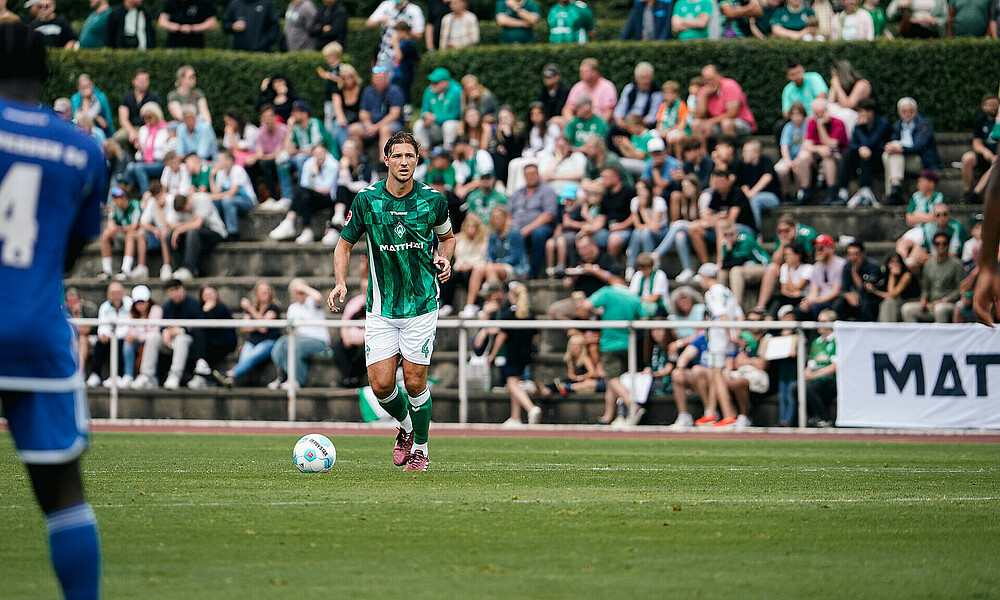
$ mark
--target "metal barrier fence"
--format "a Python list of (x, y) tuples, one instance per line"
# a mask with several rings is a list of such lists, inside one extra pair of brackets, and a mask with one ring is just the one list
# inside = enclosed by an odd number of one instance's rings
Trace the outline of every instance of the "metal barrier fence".
[[(832, 327), (832, 323), (789, 321), (685, 321), (653, 320), (615, 321), (555, 320), (478, 320), (444, 319), (438, 321), (438, 329), (457, 329), (459, 334), (458, 373), (459, 423), (468, 423), (468, 387), (466, 376), (469, 354), (469, 332), (485, 328), (554, 330), (585, 329), (629, 329), (628, 371), (632, 376), (638, 372), (638, 332), (657, 329), (721, 328), (732, 329), (778, 330), (793, 329), (798, 334), (798, 345), (796, 354), (798, 426), (805, 427), (807, 419), (805, 369), (808, 352), (804, 332), (822, 327)], [(282, 328), (288, 336), (288, 363), (285, 370), (290, 383), (287, 387), (287, 419), (295, 422), (297, 401), (296, 369), (294, 360), (298, 327), (323, 326), (333, 329), (365, 326), (365, 320), (291, 320), (285, 319), (263, 320), (234, 319), (230, 320), (204, 319), (171, 320), (165, 319), (126, 319), (110, 322), (92, 318), (74, 318), (70, 321), (78, 326), (111, 326), (114, 340), (120, 328), (137, 327), (235, 328), (254, 327)], [(109, 417), (113, 420), (118, 418), (119, 387), (118, 382), (118, 344), (113, 342), (110, 346), (109, 375), (111, 380), (109, 410)]]

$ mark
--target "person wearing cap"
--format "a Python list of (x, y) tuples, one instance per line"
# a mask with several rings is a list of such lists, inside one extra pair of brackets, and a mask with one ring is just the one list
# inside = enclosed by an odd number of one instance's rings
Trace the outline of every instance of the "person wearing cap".
[[(749, 425), (749, 419), (744, 414), (738, 414), (731, 397), (724, 372), (727, 357), (732, 353), (738, 330), (714, 327), (709, 327), (706, 335), (708, 344), (707, 366), (711, 372), (709, 399), (704, 416), (695, 423), (699, 425), (710, 425), (717, 428), (741, 428)], [(707, 315), (712, 322), (719, 322), (741, 320), (744, 314), (739, 302), (730, 289), (719, 281), (720, 270), (716, 264), (706, 262), (700, 266), (697, 273), (700, 278), (700, 284), (705, 293), (705, 303)], [(721, 410), (721, 419), (712, 408), (715, 403)]]
[(941, 170), (942, 166), (938, 151), (934, 129), (929, 119), (918, 112), (917, 102), (912, 97), (903, 97), (897, 103), (898, 120), (893, 124), (889, 142), (885, 145), (882, 157), (885, 172), (886, 200), (888, 204), (901, 204), (903, 199), (901, 186), (906, 172), (924, 168), (935, 170)]
[[(120, 379), (119, 387), (130, 387), (135, 383), (136, 365), (139, 349), (143, 347), (147, 339), (160, 335), (160, 326), (145, 326), (133, 324), (127, 329), (122, 350), (123, 362), (123, 372)], [(131, 294), (132, 304), (129, 315), (132, 320), (157, 319), (162, 318), (162, 308), (152, 298), (149, 288), (143, 284), (133, 287)]]
[(609, 80), (601, 76), (598, 60), (591, 58), (585, 58), (580, 62), (579, 73), (580, 79), (570, 90), (563, 112), (563, 116), (567, 121), (571, 119), (581, 98), (585, 96), (591, 99), (593, 106), (593, 112), (607, 123), (613, 123), (614, 111), (618, 101), (618, 95), (614, 84)]
[(458, 132), (462, 108), (462, 89), (460, 84), (452, 79), (449, 71), (443, 67), (437, 67), (428, 76), (429, 86), (424, 91), (421, 106), (421, 119), (414, 123), (413, 130), (414, 135), (423, 148), (431, 148), (443, 143), (444, 149), (451, 150), (454, 145)]
[(404, 92), (394, 84), (390, 83), (390, 68), (376, 64), (372, 69), (371, 83), (362, 90), (359, 108), (359, 122), (349, 126), (349, 135), (363, 139), (366, 146), (377, 141), (379, 148), (383, 148), (393, 133), (403, 130), (402, 109), (406, 102)]
[(288, 121), (289, 133), (289, 139), (286, 148), (290, 156), (290, 160), (295, 169), (301, 174), (304, 164), (313, 154), (313, 150), (318, 146), (322, 146), (333, 155), (334, 160), (339, 160), (340, 153), (336, 142), (323, 125), (319, 118), (311, 116), (310, 104), (303, 100), (297, 100), (293, 103), (291, 116)]
[(223, 15), (222, 21), (223, 31), (233, 35), (233, 49), (238, 50), (264, 52), (270, 52), (274, 43), (278, 40), (280, 33), (280, 26), (278, 14), (272, 0), (230, 0)]
[(945, 251), (956, 258), (960, 255), (965, 238), (965, 230), (959, 221), (950, 217), (950, 209), (947, 204), (941, 203), (932, 206), (931, 220), (915, 226), (906, 232), (896, 243), (896, 252), (902, 256), (908, 268), (913, 269), (922, 265), (933, 256), (937, 254), (937, 248), (930, 243), (938, 233), (943, 233), (948, 236), (949, 242)]
[(652, 41), (656, 40), (661, 41), (670, 39), (671, 33), (672, 3), (666, 0), (641, 0), (634, 3), (630, 10), (626, 25), (620, 37), (621, 40)]
[(212, 126), (200, 117), (196, 106), (189, 104), (183, 106), (182, 111), (183, 116), (182, 121), (175, 130), (176, 134), (177, 153), (182, 156), (192, 152), (205, 161), (214, 162), (218, 156), (218, 141)]
[(646, 150), (649, 158), (645, 162), (644, 167), (640, 175), (641, 178), (652, 181), (654, 194), (666, 197), (679, 182), (675, 181), (674, 176), (683, 170), (683, 164), (676, 158), (667, 152), (666, 144), (658, 135), (647, 141)]
[(455, 167), (452, 163), (452, 156), (448, 151), (439, 146), (432, 149), (430, 153), (430, 164), (426, 172), (424, 179), (425, 183), (433, 183), (433, 179), (437, 176), (441, 177), (442, 181), (449, 189), (453, 189), (457, 183)]
[(542, 87), (539, 92), (537, 100), (541, 104), (547, 119), (561, 126), (565, 123), (562, 114), (570, 89), (561, 79), (561, 71), (558, 65), (554, 63), (548, 63), (542, 69)]
[[(3, 249), (0, 259), (0, 308), (5, 320), (0, 330), (0, 387), (6, 423), (45, 520), (50, 560), (65, 597), (92, 598), (99, 597), (101, 552), (96, 516), (85, 498), (79, 458), (88, 446), (87, 402), (75, 347), (76, 333), (67, 318), (60, 292), (66, 272), (73, 269), (86, 243), (100, 234), (103, 204), (106, 198), (106, 165), (98, 144), (39, 104), (49, 73), (46, 45), (42, 33), (18, 23), (0, 25), (0, 137), (8, 141), (0, 153), (0, 187), (3, 191)], [(5, 498), (28, 493), (20, 476), (8, 476), (4, 485)], [(56, 157), (41, 150), (58, 148)], [(57, 595), (46, 582), (47, 595)]]
[(815, 257), (808, 294), (799, 302), (799, 309), (803, 314), (815, 317), (824, 310), (830, 308), (840, 296), (842, 291), (842, 277), (844, 269), (847, 264), (845, 259), (836, 255), (834, 238), (826, 234), (822, 234), (814, 241)]
[(535, 43), (534, 29), (541, 18), (541, 11), (538, 4), (532, 0), (496, 0), (495, 19), (500, 28), (500, 44), (531, 44)]
[(365, 27), (372, 28), (380, 27), (382, 31), (379, 47), (376, 54), (375, 65), (391, 69), (395, 58), (392, 41), (396, 33), (394, 26), (401, 21), (408, 24), (413, 34), (419, 38), (424, 34), (426, 23), (424, 13), (420, 6), (408, 0), (383, 0), (375, 9), (368, 18)]
[(40, 0), (30, 5), (33, 10), (37, 10), (36, 18), (28, 25), (42, 36), (47, 46), (55, 48), (73, 49), (77, 42), (77, 36), (70, 22), (66, 17), (56, 14), (56, 0)]
[(461, 48), (477, 45), (480, 39), (480, 31), (478, 19), (474, 13), (468, 10), (468, 0), (450, 0), (451, 12), (443, 16), (441, 22), (440, 49)]
[(476, 215), (484, 224), (489, 225), (489, 219), (494, 207), (508, 204), (508, 197), (496, 188), (496, 177), (491, 170), (478, 176), (478, 186), (467, 194), (465, 201), (466, 213), (472, 215)]

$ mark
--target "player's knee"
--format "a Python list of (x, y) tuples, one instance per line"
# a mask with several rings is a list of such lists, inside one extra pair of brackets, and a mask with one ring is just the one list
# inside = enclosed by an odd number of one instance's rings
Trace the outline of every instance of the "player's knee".
[(371, 380), (370, 383), (372, 389), (376, 397), (380, 399), (385, 399), (390, 395), (395, 387), (394, 382), (382, 382)]
[(426, 390), (427, 386), (426, 379), (418, 375), (410, 374), (404, 375), (404, 382), (407, 392), (411, 399), (415, 396), (420, 394)]

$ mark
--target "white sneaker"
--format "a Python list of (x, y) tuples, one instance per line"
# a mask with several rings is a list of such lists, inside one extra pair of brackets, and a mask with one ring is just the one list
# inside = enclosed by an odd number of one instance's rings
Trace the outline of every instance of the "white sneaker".
[(479, 312), (480, 308), (478, 305), (474, 304), (467, 305), (459, 312), (458, 317), (464, 319), (475, 319)]
[(86, 385), (89, 387), (99, 387), (102, 382), (100, 377), (97, 373), (93, 373), (86, 379)]
[(733, 425), (733, 429), (738, 431), (746, 429), (753, 425), (750, 419), (747, 415), (740, 414), (737, 417)]
[(131, 384), (131, 389), (151, 389), (157, 387), (156, 381), (149, 376), (140, 374)]
[(130, 276), (130, 272), (121, 271), (113, 276), (113, 279), (117, 281), (123, 281), (129, 278)]
[(130, 278), (135, 279), (145, 279), (149, 277), (149, 271), (147, 265), (138, 265), (133, 268), (129, 275)]
[(514, 418), (509, 418), (501, 424), (501, 428), (508, 429), (513, 429), (522, 427), (523, 423), (519, 420), (513, 419)]
[(454, 312), (454, 308), (450, 305), (443, 305), (438, 309), (438, 314), (439, 318), (450, 316)]
[(529, 410), (527, 416), (529, 425), (535, 425), (539, 423), (541, 419), (542, 415), (542, 410), (539, 406), (535, 406)]
[(199, 389), (203, 389), (208, 387), (208, 383), (204, 376), (200, 375), (194, 375), (187, 385), (188, 388), (194, 390)]
[(292, 220), (288, 219), (285, 219), (274, 229), (267, 235), (271, 240), (280, 241), (295, 238), (295, 226)]
[(172, 374), (167, 376), (167, 378), (163, 385), (164, 389), (173, 390), (177, 390), (180, 386), (180, 376)]
[(685, 284), (690, 282), (696, 273), (691, 269), (687, 268), (682, 270), (675, 278), (675, 282), (681, 284)]
[(278, 211), (287, 212), (291, 208), (292, 204), (292, 199), (287, 197), (283, 197), (276, 201), (275, 205)]
[(637, 406), (634, 411), (629, 414), (628, 419), (628, 426), (637, 426), (640, 422), (646, 412), (645, 408), (641, 406)]
[(130, 388), (134, 380), (133, 375), (124, 375), (119, 378), (119, 388)]
[(679, 413), (676, 420), (673, 424), (669, 426), (672, 429), (683, 429), (694, 426), (694, 421), (691, 413), (684, 413)]
[(307, 226), (303, 230), (299, 236), (294, 240), (298, 244), (305, 244), (313, 242), (315, 238), (313, 230)]
[(103, 387), (108, 388), (114, 387), (113, 386), (113, 384), (114, 378), (109, 376), (109, 377), (102, 382)]
[(195, 375), (205, 375), (203, 376), (211, 375), (212, 370), (210, 366), (205, 359), (199, 358), (196, 363), (194, 370)]
[(625, 429), (628, 425), (628, 421), (626, 417), (622, 415), (618, 415), (610, 424), (611, 429)]
[(281, 378), (279, 377), (267, 384), (267, 388), (271, 390), (277, 390), (281, 388), (282, 382)]
[(257, 206), (257, 210), (263, 212), (277, 212), (280, 210), (279, 206), (277, 202), (274, 198), (268, 198)]
[(335, 229), (331, 228), (332, 229), (327, 230), (321, 240), (321, 244), (328, 246), (336, 246), (339, 241), (340, 237), (340, 233)]
[(331, 219), (331, 224), (333, 227), (342, 228), (345, 224), (345, 219), (344, 215), (335, 214)]
[(294, 385), (297, 390), (298, 386), (296, 381), (291, 380), (287, 380), (282, 383), (281, 382), (280, 388), (286, 390), (288, 390), (292, 388)]
[(173, 276), (173, 272), (172, 268), (168, 263), (160, 267), (159, 276), (161, 281), (169, 281)]
[(186, 268), (183, 267), (173, 272), (173, 278), (182, 281), (186, 281), (190, 280), (194, 277), (192, 272)]

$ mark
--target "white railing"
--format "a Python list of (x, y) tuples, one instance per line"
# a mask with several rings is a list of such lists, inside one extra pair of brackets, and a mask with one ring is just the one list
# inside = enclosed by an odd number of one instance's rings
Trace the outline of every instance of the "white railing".
[[(805, 427), (807, 419), (805, 371), (807, 352), (804, 332), (824, 326), (832, 327), (832, 323), (823, 324), (811, 321), (735, 321), (713, 322), (654, 320), (615, 321), (551, 320), (480, 320), (444, 319), (438, 321), (438, 329), (457, 329), (459, 334), (458, 373), (459, 423), (468, 423), (468, 386), (466, 377), (469, 349), (469, 331), (485, 328), (555, 330), (582, 329), (629, 329), (628, 358), (628, 372), (633, 375), (638, 372), (638, 331), (661, 329), (717, 328), (771, 330), (794, 329), (798, 334), (797, 361), (797, 402), (799, 427)], [(263, 320), (234, 319), (230, 320), (208, 319), (130, 319), (108, 322), (93, 318), (75, 318), (70, 321), (79, 326), (108, 326), (112, 328), (112, 339), (117, 339), (119, 328), (140, 327), (233, 328), (256, 327), (281, 328), (288, 334), (287, 395), (287, 419), (293, 422), (296, 417), (297, 395), (295, 356), (297, 329), (304, 326), (323, 326), (333, 329), (365, 326), (365, 320), (289, 320), (285, 319)], [(118, 343), (110, 343), (109, 372), (111, 382), (109, 406), (109, 417), (113, 420), (118, 418), (119, 387), (118, 382)]]

